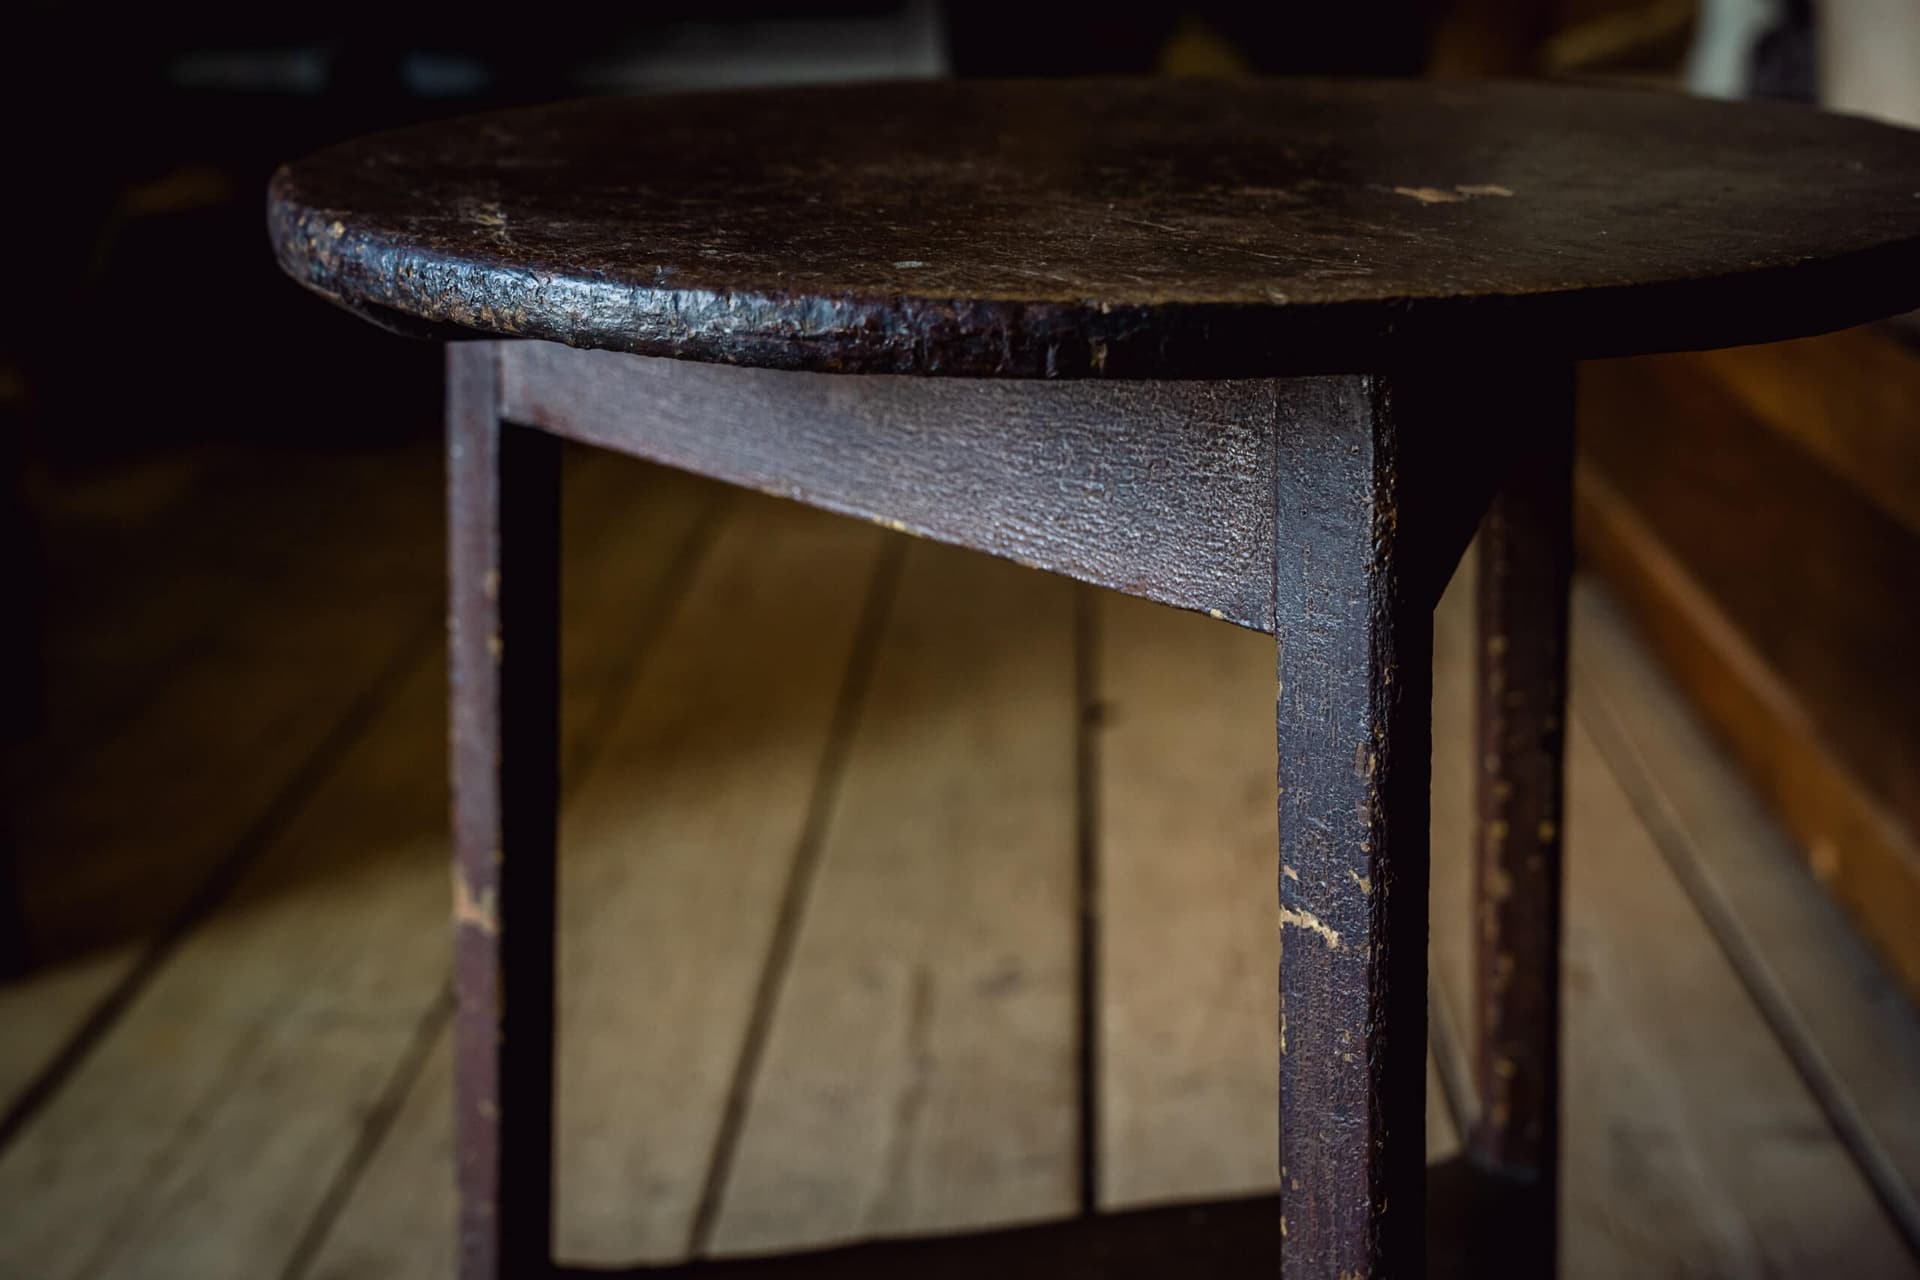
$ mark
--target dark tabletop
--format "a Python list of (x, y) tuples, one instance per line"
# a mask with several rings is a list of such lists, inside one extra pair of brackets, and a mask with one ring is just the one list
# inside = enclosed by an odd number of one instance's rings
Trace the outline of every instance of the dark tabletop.
[(1920, 306), (1920, 134), (1779, 104), (1723, 104), (1661, 94), (1492, 82), (949, 82), (592, 100), (462, 119), (353, 141), (281, 169), (271, 185), (269, 223), (281, 265), (304, 284), (376, 319), (429, 332), (471, 331), (780, 368), (1029, 377), (1188, 377), (1364, 370), (1419, 356), (1510, 353), (1517, 345), (1578, 356), (1735, 344), (1816, 332)]

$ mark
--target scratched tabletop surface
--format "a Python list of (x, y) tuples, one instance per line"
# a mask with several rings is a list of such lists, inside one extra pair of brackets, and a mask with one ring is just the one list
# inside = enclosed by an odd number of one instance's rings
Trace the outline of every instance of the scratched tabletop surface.
[(1410, 359), (1528, 346), (1573, 357), (1738, 344), (1822, 331), (1920, 306), (1920, 134), (1783, 104), (1705, 102), (1662, 93), (1533, 85), (1304, 80), (1224, 83), (1165, 81), (931, 82), (587, 100), (466, 118), (355, 140), (282, 168), (271, 184), (268, 219), (280, 263), (302, 283), (389, 326), (450, 337), (466, 331), (776, 368), (1007, 377), (1223, 377), (1368, 370)]

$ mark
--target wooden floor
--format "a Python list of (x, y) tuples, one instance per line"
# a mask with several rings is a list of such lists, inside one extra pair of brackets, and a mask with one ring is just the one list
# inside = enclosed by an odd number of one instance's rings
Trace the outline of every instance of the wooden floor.
[[(1271, 640), (955, 551), (610, 458), (577, 456), (568, 470), (559, 1248), (570, 1261), (659, 1261), (1067, 1217), (1081, 1211), (1260, 1192), (1274, 1185), (1276, 1044)], [(450, 1275), (447, 914), (438, 460), (429, 448), (322, 456), (268, 453), (143, 466), (48, 488), (52, 583), (47, 729), (9, 763), (40, 970), (0, 994), (0, 1276), (39, 1280), (436, 1277)], [(1571, 761), (1564, 1274), (1569, 1276), (1914, 1276), (1920, 1157), (1920, 1025), (1654, 670), (1604, 594), (1579, 587)], [(1458, 1148), (1467, 1002), (1468, 609), (1456, 582), (1437, 632), (1431, 1152)]]

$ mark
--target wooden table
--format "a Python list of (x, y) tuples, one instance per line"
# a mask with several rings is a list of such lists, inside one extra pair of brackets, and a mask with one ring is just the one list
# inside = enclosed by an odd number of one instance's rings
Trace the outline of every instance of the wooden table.
[[(1476, 529), (1481, 533), (1477, 1067), (1482, 1116), (1467, 1165), (1478, 1196), (1501, 1204), (1496, 1245), (1514, 1273), (1548, 1273), (1554, 1250), (1561, 790), (1574, 358), (1783, 339), (1920, 305), (1920, 136), (1796, 108), (1537, 86), (1306, 82), (941, 83), (591, 101), (485, 116), (354, 141), (279, 171), (268, 214), (281, 265), (305, 285), (393, 329), (470, 340), (449, 347), (449, 476), (461, 1260), (467, 1280), (550, 1270), (558, 452), (562, 437), (634, 454), (1273, 633), (1277, 643), (1281, 1103), (1279, 1269), (1286, 1277), (1410, 1276), (1423, 1268), (1430, 609)], [(1085, 1274), (1130, 1274), (1132, 1246), (1087, 1250)]]

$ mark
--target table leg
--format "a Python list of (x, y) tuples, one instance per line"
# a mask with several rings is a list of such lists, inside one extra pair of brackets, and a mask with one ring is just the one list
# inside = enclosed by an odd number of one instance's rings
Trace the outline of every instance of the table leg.
[(1424, 1266), (1424, 1105), (1428, 816), (1432, 615), (1424, 593), (1411, 589), (1402, 567), (1402, 477), (1385, 383), (1372, 378), (1295, 380), (1281, 385), (1276, 468), (1276, 622), (1280, 928), (1281, 1274), (1289, 1280), (1416, 1276)]
[(1482, 522), (1478, 553), (1478, 798), (1475, 897), (1477, 936), (1474, 1029), (1479, 1116), (1470, 1138), (1470, 1158), (1482, 1172), (1511, 1183), (1534, 1207), (1501, 1232), (1502, 1259), (1516, 1275), (1551, 1276), (1554, 1266), (1558, 1129), (1563, 750), (1567, 663), (1568, 605), (1571, 565), (1571, 383), (1564, 375), (1541, 382), (1534, 432)]
[(535, 1277), (549, 1271), (551, 1246), (555, 894), (558, 751), (558, 440), (498, 420), (495, 347), (474, 342), (449, 347), (448, 390), (451, 748), (454, 801), (454, 983), (457, 1002), (455, 1084), (461, 1280)]

